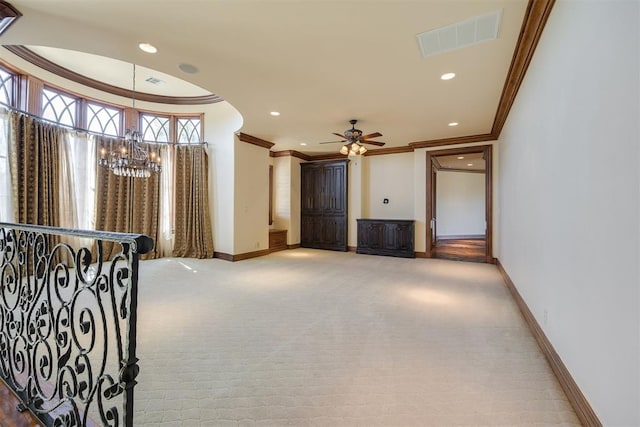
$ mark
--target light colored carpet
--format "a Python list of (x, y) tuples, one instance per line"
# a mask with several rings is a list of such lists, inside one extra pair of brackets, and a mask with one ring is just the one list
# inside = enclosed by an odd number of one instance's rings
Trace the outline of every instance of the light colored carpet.
[(305, 249), (295, 249), (235, 263), (218, 260), (169, 259), (141, 262), (140, 275), (138, 346), (141, 370), (135, 398), (135, 425), (184, 426), (288, 425), (345, 426), (580, 425), (494, 265), (439, 260), (404, 259)]

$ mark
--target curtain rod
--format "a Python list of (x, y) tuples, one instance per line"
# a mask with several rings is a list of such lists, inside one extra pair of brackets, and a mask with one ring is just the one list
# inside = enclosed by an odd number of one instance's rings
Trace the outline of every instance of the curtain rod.
[[(113, 138), (125, 141), (125, 138), (121, 136), (116, 136), (99, 133), (78, 127), (61, 124), (26, 111), (22, 110), (0, 101), (0, 106), (8, 110), (19, 113), (24, 115), (58, 127), (73, 131), (101, 137)], [(191, 145), (201, 145), (208, 146), (208, 142), (181, 143), (171, 142), (148, 141), (144, 140), (142, 142), (147, 144), (164, 145), (178, 145), (182, 146)]]

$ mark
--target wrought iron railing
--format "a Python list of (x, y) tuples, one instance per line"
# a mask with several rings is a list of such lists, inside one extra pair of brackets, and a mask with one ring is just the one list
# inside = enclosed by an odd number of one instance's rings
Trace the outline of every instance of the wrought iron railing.
[[(138, 256), (153, 249), (153, 239), (143, 235), (72, 230), (41, 226), (0, 223), (0, 377), (23, 401), (23, 410), (28, 409), (46, 425), (59, 426), (83, 426), (88, 425), (133, 426), (133, 390), (138, 372), (136, 342)], [(112, 250), (106, 255), (105, 247), (115, 245), (118, 250)]]

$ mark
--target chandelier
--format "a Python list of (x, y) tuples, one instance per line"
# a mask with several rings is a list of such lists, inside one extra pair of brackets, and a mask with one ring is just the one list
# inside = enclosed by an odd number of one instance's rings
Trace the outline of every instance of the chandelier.
[[(111, 170), (115, 174), (113, 175), (137, 178), (148, 178), (153, 174), (157, 174), (161, 172), (160, 161), (159, 155), (142, 146), (142, 135), (136, 128), (131, 128), (126, 131), (123, 143), (118, 150), (112, 150), (107, 153), (107, 150), (102, 149), (98, 164)], [(135, 77), (136, 67), (133, 63), (132, 107), (135, 112)]]

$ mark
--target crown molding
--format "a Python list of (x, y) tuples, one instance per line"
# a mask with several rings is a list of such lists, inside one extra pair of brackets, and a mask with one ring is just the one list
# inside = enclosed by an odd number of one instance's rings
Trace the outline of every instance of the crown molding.
[(308, 155), (295, 150), (284, 150), (282, 151), (271, 151), (270, 153), (270, 157), (284, 157), (289, 156), (298, 158), (302, 160), (308, 161), (311, 160), (311, 156)]
[(328, 153), (323, 154), (311, 155), (309, 160), (313, 161), (324, 160), (343, 160), (347, 158), (347, 156), (339, 153)]
[(271, 142), (262, 139), (239, 131), (236, 135), (240, 141), (268, 149), (272, 148), (275, 144)]
[(381, 155), (394, 154), (414, 152), (414, 148), (410, 146), (401, 146), (399, 147), (390, 147), (386, 148), (376, 149), (367, 150), (364, 154), (365, 157), (372, 156)]
[(5, 1), (0, 1), (0, 34), (4, 33), (12, 24), (22, 16), (22, 13), (12, 5)]
[[(65, 68), (43, 57), (23, 46), (17, 45), (4, 45), (3, 47), (15, 55), (36, 66), (57, 75), (61, 77), (85, 86), (118, 96), (127, 97), (131, 97), (131, 90), (118, 87), (93, 79)], [(178, 97), (159, 95), (140, 92), (136, 92), (136, 99), (143, 101), (163, 104), (182, 105), (195, 105), (210, 104), (223, 101), (222, 98), (214, 94), (204, 96), (184, 97)]]
[(492, 132), (487, 134), (483, 134), (449, 138), (434, 140), (420, 141), (409, 143), (409, 146), (414, 149), (435, 147), (449, 145), (465, 144), (466, 143), (483, 142), (492, 141), (497, 139)]
[(556, 0), (530, 0), (528, 4), (510, 68), (503, 89), (494, 120), (491, 132), (497, 140), (507, 119), (510, 109), (514, 102), (517, 94), (533, 56), (544, 28), (554, 4)]

